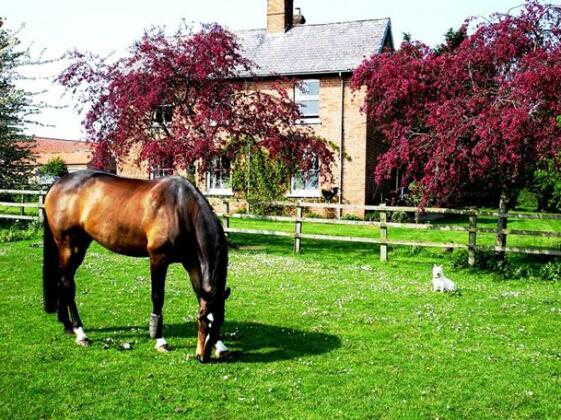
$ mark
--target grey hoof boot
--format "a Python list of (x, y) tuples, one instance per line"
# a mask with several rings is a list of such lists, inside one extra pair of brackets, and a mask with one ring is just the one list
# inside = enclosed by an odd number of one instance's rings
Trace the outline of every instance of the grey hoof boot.
[(158, 315), (152, 314), (149, 321), (149, 336), (153, 339), (157, 337), (161, 337), (163, 335), (161, 335), (163, 327), (163, 317), (162, 315)]

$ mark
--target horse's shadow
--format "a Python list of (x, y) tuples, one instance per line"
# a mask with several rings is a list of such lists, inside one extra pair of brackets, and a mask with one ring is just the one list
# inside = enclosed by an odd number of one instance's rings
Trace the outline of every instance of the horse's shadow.
[[(227, 361), (251, 363), (265, 363), (284, 360), (288, 360), (310, 355), (320, 354), (329, 352), (340, 347), (340, 339), (334, 335), (250, 322), (227, 322), (222, 330), (222, 339), (230, 349), (230, 356)], [(182, 324), (167, 324), (164, 328), (164, 335), (176, 349), (180, 350), (189, 348), (184, 344), (174, 343), (173, 337), (196, 338), (196, 329), (193, 323), (184, 323)], [(116, 332), (118, 336), (148, 340), (147, 333), (147, 327), (141, 326), (118, 326), (103, 328), (87, 328), (93, 332)], [(195, 345), (193, 341), (193, 350)]]

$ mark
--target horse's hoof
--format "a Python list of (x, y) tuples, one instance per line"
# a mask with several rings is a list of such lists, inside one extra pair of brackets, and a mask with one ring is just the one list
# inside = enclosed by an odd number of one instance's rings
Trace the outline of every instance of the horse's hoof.
[(205, 364), (209, 362), (209, 358), (205, 358), (204, 356), (198, 355), (196, 357), (199, 362), (203, 364)]
[(217, 358), (220, 360), (230, 359), (230, 353), (227, 349), (226, 351), (222, 351), (218, 352), (215, 353)]
[(76, 344), (83, 347), (89, 347), (91, 343), (89, 339), (87, 338), (83, 338), (85, 339), (77, 340), (76, 339)]
[(156, 347), (156, 351), (158, 352), (165, 353), (169, 352), (172, 350), (171, 345), (170, 347), (167, 343), (160, 346)]

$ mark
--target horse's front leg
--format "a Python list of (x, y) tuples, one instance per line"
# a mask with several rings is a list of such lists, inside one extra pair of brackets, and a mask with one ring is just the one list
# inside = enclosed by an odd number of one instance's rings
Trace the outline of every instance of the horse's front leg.
[(151, 294), (153, 309), (149, 323), (149, 332), (150, 338), (155, 338), (156, 342), (155, 347), (158, 352), (169, 352), (171, 349), (163, 336), (163, 318), (162, 311), (164, 302), (165, 284), (165, 280), (167, 272), (168, 264), (163, 256), (151, 255), (150, 257), (151, 269)]
[[(219, 328), (212, 328), (215, 321), (215, 316), (210, 309), (208, 302), (198, 296), (199, 308), (197, 318), (197, 338), (196, 357), (200, 362), (205, 363), (209, 361), (211, 352), (214, 346), (216, 357), (220, 359), (228, 355), (229, 350), (220, 339)], [(193, 289), (196, 291), (201, 288), (201, 277), (197, 268), (190, 267), (187, 263), (183, 264), (188, 273), (192, 283)]]

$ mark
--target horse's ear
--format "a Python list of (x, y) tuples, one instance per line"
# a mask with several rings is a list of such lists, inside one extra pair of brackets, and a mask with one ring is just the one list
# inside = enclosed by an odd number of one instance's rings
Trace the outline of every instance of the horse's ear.
[(224, 300), (228, 299), (229, 295), (230, 297), (231, 289), (229, 287), (225, 289), (224, 294)]

